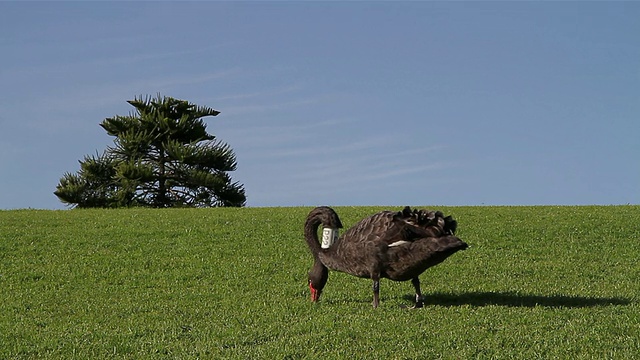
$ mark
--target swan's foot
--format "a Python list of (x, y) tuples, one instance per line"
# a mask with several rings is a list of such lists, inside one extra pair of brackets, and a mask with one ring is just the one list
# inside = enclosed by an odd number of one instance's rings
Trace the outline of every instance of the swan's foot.
[(400, 305), (400, 308), (405, 309), (419, 309), (424, 307), (421, 305), (415, 304), (415, 305), (410, 307), (406, 305)]
[(412, 283), (415, 289), (415, 306), (412, 308), (421, 308), (423, 307), (423, 303), (422, 296), (420, 288), (420, 282), (418, 277), (416, 277), (412, 279)]
[(424, 304), (421, 296), (416, 296), (416, 301), (414, 305), (410, 307), (407, 305), (400, 305), (400, 308), (405, 309), (419, 309), (424, 307)]
[(422, 308), (424, 305), (422, 298), (422, 296), (418, 294), (416, 294), (416, 302), (414, 307), (412, 308)]
[(380, 285), (379, 278), (374, 278), (373, 285), (373, 291), (374, 295), (373, 302), (373, 308), (377, 308), (379, 305), (379, 287)]

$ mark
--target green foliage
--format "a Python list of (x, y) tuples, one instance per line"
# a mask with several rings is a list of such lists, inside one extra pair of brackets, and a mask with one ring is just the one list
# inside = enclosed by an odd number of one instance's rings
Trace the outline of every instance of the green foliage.
[[(634, 206), (588, 207), (460, 207), (440, 208), (459, 221), (458, 235), (472, 246), (421, 275), (426, 307), (414, 310), (400, 308), (411, 303), (413, 289), (409, 282), (398, 283), (382, 279), (380, 308), (372, 309), (371, 281), (332, 271), (320, 304), (311, 304), (305, 276), (313, 261), (301, 234), (308, 208), (143, 209), (48, 211), (0, 211), (0, 287), (3, 297), (0, 307), (0, 358), (115, 359), (201, 358), (224, 359), (335, 359), (340, 358), (413, 359), (632, 359), (640, 352), (640, 301), (638, 290), (640, 247), (640, 206)], [(383, 208), (365, 207), (340, 207), (336, 209), (346, 227)]]
[(233, 181), (227, 173), (235, 170), (237, 165), (235, 155), (230, 146), (207, 133), (203, 117), (216, 115), (220, 113), (212, 108), (197, 106), (188, 102), (158, 95), (155, 99), (150, 98), (127, 101), (137, 110), (128, 116), (117, 116), (105, 119), (101, 125), (109, 135), (114, 136), (114, 147), (109, 147), (102, 156), (88, 157), (80, 161), (81, 169), (78, 174), (65, 173), (54, 192), (62, 202), (81, 208), (96, 207), (127, 207), (136, 206), (159, 207), (185, 207), (244, 206), (246, 199), (243, 185)]
[(127, 206), (131, 201), (134, 195), (135, 187), (126, 187), (125, 184), (119, 184), (117, 180), (118, 171), (120, 166), (112, 157), (95, 155), (97, 156), (85, 156), (84, 160), (80, 162), (81, 168), (78, 174), (65, 173), (60, 182), (55, 193), (61, 201), (70, 204), (75, 204), (79, 207), (83, 208), (96, 207), (102, 207), (106, 208)]

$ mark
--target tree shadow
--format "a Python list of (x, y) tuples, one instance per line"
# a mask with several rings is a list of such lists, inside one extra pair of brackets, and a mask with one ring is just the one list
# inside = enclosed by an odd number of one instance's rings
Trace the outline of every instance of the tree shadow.
[[(629, 305), (632, 301), (628, 299), (615, 297), (611, 298), (556, 295), (546, 295), (524, 294), (513, 292), (468, 292), (459, 294), (443, 293), (423, 294), (424, 305), (451, 306), (456, 306), (467, 305), (480, 307), (493, 305), (511, 307), (538, 307), (536, 306), (555, 308), (580, 308), (602, 306)], [(407, 295), (403, 297), (406, 300), (414, 301), (414, 295)]]

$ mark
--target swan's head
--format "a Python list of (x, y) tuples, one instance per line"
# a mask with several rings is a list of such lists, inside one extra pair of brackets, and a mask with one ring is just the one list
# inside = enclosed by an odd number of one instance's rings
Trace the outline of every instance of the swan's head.
[(311, 301), (316, 303), (319, 299), (323, 289), (327, 282), (328, 278), (328, 269), (319, 261), (315, 261), (314, 265), (308, 275), (308, 279), (309, 287), (311, 294)]

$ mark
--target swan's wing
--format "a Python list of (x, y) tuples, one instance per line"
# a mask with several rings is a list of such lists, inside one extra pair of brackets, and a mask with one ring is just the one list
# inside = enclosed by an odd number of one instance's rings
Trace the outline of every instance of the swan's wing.
[[(398, 212), (386, 211), (382, 211), (361, 220), (344, 233), (340, 238), (340, 242), (357, 243), (367, 243), (378, 242), (382, 236), (384, 236), (387, 232), (391, 230), (390, 227), (394, 220), (394, 217)], [(394, 230), (398, 231), (399, 229)]]
[(359, 246), (363, 244), (382, 244), (391, 245), (399, 241), (408, 242), (412, 242), (422, 238), (433, 237), (437, 237), (454, 234), (458, 223), (451, 216), (445, 217), (441, 211), (432, 211), (412, 209), (408, 206), (401, 211), (396, 212), (392, 211), (383, 211), (370, 216), (361, 220), (344, 233), (340, 238), (340, 242), (349, 243), (349, 246)]

